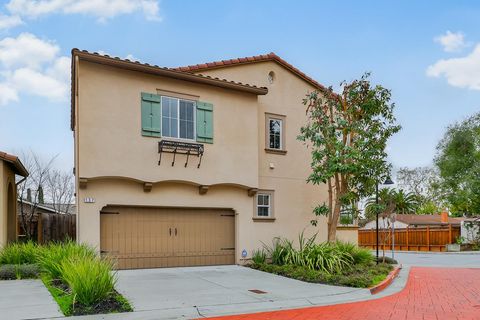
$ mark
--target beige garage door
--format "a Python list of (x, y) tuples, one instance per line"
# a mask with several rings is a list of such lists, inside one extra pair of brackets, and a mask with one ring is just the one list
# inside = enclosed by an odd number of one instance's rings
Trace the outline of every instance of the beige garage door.
[(235, 218), (232, 210), (208, 209), (156, 208), (108, 206), (101, 211), (101, 250), (102, 254), (111, 256), (116, 262), (118, 269), (150, 268), (163, 267), (235, 264)]

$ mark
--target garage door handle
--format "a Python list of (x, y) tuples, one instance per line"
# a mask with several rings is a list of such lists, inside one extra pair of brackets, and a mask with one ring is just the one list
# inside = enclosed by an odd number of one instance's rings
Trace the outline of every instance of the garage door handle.
[(175, 228), (175, 236), (177, 236), (177, 228)]
[(172, 233), (171, 228), (169, 228), (169, 234), (171, 237)]

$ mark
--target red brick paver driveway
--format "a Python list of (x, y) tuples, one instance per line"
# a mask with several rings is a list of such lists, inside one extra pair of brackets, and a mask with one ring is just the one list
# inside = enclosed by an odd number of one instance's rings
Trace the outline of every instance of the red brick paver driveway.
[(378, 320), (389, 319), (393, 320), (402, 319), (436, 319), (440, 320), (459, 319), (480, 319), (480, 269), (452, 268), (430, 268), (412, 267), (406, 287), (399, 293), (386, 297), (374, 300), (318, 307), (240, 315), (219, 317), (208, 319), (225, 320), (320, 320), (333, 319), (337, 320), (350, 319), (362, 320), (367, 319)]

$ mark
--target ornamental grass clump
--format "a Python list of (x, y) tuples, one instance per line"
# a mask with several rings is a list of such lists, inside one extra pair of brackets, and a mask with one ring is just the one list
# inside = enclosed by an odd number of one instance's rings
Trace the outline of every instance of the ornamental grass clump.
[(299, 236), (299, 245), (297, 249), (292, 242), (286, 239), (276, 238), (273, 241), (272, 246), (264, 246), (265, 251), (271, 259), (271, 263), (275, 265), (290, 265), (301, 266), (312, 270), (324, 272), (326, 274), (339, 274), (357, 264), (369, 264), (373, 261), (373, 257), (368, 250), (360, 248), (353, 244), (340, 242), (332, 243), (315, 243), (316, 235), (309, 238), (305, 238), (303, 232)]
[(62, 263), (66, 260), (79, 257), (95, 259), (96, 253), (92, 248), (85, 244), (79, 244), (71, 240), (64, 242), (55, 242), (47, 245), (38, 259), (38, 262), (43, 271), (52, 279), (62, 279)]
[(35, 264), (41, 254), (42, 248), (33, 242), (29, 241), (27, 242), (16, 242), (9, 244), (2, 249), (0, 253), (0, 264), (9, 264), (13, 265), (30, 264)]
[(361, 248), (354, 244), (346, 242), (336, 241), (335, 245), (338, 249), (338, 250), (349, 253), (352, 257), (354, 262), (354, 264), (368, 264), (374, 261), (375, 257), (371, 254), (370, 250), (365, 248)]
[(74, 296), (74, 300), (84, 306), (92, 306), (107, 298), (114, 293), (114, 289), (117, 279), (116, 273), (112, 272), (112, 264), (109, 260), (98, 258), (93, 258), (87, 254), (82, 256), (71, 257), (61, 262), (61, 275), (63, 280), (70, 288)]

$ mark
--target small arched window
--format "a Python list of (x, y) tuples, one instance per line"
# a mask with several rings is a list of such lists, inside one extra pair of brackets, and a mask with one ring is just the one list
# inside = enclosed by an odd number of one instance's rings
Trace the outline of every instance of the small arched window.
[(268, 80), (269, 84), (273, 84), (273, 83), (275, 80), (275, 73), (272, 71), (271, 70), (268, 74)]

